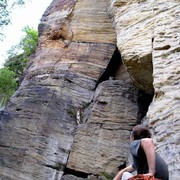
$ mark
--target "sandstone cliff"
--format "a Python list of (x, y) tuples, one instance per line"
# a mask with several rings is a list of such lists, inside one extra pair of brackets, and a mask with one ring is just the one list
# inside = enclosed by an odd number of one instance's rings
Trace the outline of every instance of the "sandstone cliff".
[(39, 25), (39, 39), (38, 48), (25, 75), (23, 82), (6, 107), (4, 112), (1, 112), (0, 127), (0, 179), (29, 180), (83, 179), (92, 174), (97, 176), (106, 173), (113, 175), (128, 162), (129, 135), (133, 126), (138, 123), (148, 123), (154, 133), (157, 144), (157, 150), (167, 163), (170, 171), (170, 180), (178, 180), (180, 176), (180, 168), (179, 151), (180, 147), (179, 124), (179, 67), (180, 33), (179, 35), (180, 20), (179, 16), (180, 6), (179, 0), (136, 0), (132, 1), (124, 0), (53, 0), (45, 12)]

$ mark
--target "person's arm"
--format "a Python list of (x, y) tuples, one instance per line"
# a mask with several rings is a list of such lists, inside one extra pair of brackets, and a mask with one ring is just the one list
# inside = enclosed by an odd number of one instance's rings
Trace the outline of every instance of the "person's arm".
[(130, 165), (120, 171), (118, 173), (114, 178), (113, 180), (121, 180), (122, 176), (124, 172), (133, 172), (134, 171), (134, 167), (133, 169), (132, 165)]
[(146, 155), (148, 165), (149, 169), (149, 173), (145, 175), (149, 175), (154, 176), (155, 172), (155, 149), (154, 144), (152, 139), (148, 138), (145, 138), (141, 140), (141, 146), (143, 149)]

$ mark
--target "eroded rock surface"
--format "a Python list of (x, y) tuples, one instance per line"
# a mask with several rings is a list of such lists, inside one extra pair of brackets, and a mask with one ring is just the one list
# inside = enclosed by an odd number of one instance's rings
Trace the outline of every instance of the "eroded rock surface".
[[(39, 39), (38, 48), (25, 75), (24, 79), (19, 89), (11, 99), (1, 116), (0, 123), (0, 178), (5, 179), (31, 180), (52, 179), (82, 179), (82, 175), (88, 177), (92, 174), (94, 178), (103, 172), (113, 175), (118, 171), (118, 166), (122, 167), (126, 165), (128, 151), (130, 131), (134, 125), (142, 120), (148, 110), (147, 121), (153, 129), (158, 144), (157, 150), (165, 159), (169, 167), (170, 173), (170, 179), (175, 180), (179, 178), (179, 123), (179, 50), (179, 4), (177, 0), (170, 1), (138, 0), (134, 1), (120, 0), (90, 0), (53, 0), (43, 15), (39, 28)], [(143, 96), (139, 97), (139, 91), (146, 91), (142, 94), (147, 95), (142, 102)], [(155, 93), (153, 101), (148, 109), (153, 93)], [(141, 99), (141, 105), (137, 100)]]
[(119, 166), (125, 165), (129, 143), (130, 132), (132, 128), (136, 123), (136, 118), (138, 110), (137, 103), (137, 95), (138, 91), (133, 86), (131, 82), (128, 83), (120, 80), (108, 80), (98, 86), (92, 104), (85, 110), (83, 119), (82, 120), (82, 124), (79, 125), (75, 134), (75, 138), (68, 162), (67, 167), (71, 169), (88, 173), (97, 174), (104, 172), (112, 173)]
[(155, 135), (157, 143), (157, 149), (159, 153), (163, 156), (168, 164), (170, 173), (170, 179), (179, 179), (180, 175), (180, 171), (179, 167), (180, 163), (179, 155), (180, 143), (180, 136), (179, 132), (180, 126), (179, 122), (180, 116), (180, 106), (179, 102), (180, 92), (180, 45), (179, 41), (180, 37), (180, 4), (177, 4), (177, 1), (170, 1), (163, 5), (156, 4), (158, 14), (154, 22), (154, 30), (153, 53), (153, 65), (154, 69), (153, 72), (154, 82), (155, 94), (153, 102), (149, 108), (148, 115), (149, 122), (154, 130)]
[(148, 0), (142, 1), (138, 0), (134, 1), (123, 1), (119, 0), (117, 1), (113, 1), (111, 5), (113, 7), (114, 17), (114, 24), (117, 35), (117, 44), (122, 56), (122, 60), (126, 66), (130, 76), (138, 87), (145, 90), (150, 93), (154, 91), (155, 94), (153, 102), (149, 108), (147, 119), (149, 120), (148, 122), (154, 131), (158, 146), (157, 147), (158, 152), (160, 153), (167, 163), (170, 171), (170, 179), (175, 180), (179, 179), (180, 175), (179, 172), (179, 147), (180, 143), (179, 128), (179, 101), (180, 87), (179, 83), (180, 79), (179, 70), (179, 54), (180, 46), (179, 42), (180, 36), (180, 10), (179, 12), (180, 6), (179, 1), (173, 0), (175, 1)]
[(153, 30), (154, 26), (153, 22), (154, 14), (154, 9), (153, 0), (149, 1), (142, 1), (138, 0), (132, 1), (123, 1), (119, 0), (117, 1), (112, 1), (111, 5), (113, 9), (114, 15), (114, 26), (116, 31), (117, 37), (117, 45), (121, 53), (123, 62), (124, 62), (131, 77), (136, 86), (145, 91), (149, 93), (153, 93), (153, 88), (152, 84), (153, 80), (152, 73), (152, 46)]
[[(112, 164), (116, 171), (121, 159), (126, 160), (127, 140), (129, 135), (129, 131), (136, 119), (137, 109), (137, 105), (132, 101), (133, 107), (131, 107), (131, 98), (127, 97), (121, 97), (125, 94), (119, 94), (118, 99), (113, 104), (114, 108), (120, 98), (119, 107), (126, 101), (130, 102), (118, 112), (108, 112), (108, 105), (105, 111), (110, 122), (103, 125), (103, 130), (96, 121), (86, 126), (86, 123), (80, 131), (77, 119), (77, 114), (79, 109), (84, 110), (88, 107), (93, 99), (95, 91), (98, 81), (102, 76), (111, 60), (118, 61), (119, 67), (121, 63), (120, 56), (113, 57), (115, 50), (117, 54), (116, 41), (116, 35), (111, 23), (108, 10), (108, 1), (62, 1), (54, 0), (46, 11), (39, 26), (39, 45), (31, 64), (20, 87), (9, 103), (5, 110), (5, 115), (1, 117), (1, 130), (0, 145), (1, 166), (0, 175), (5, 179), (61, 179), (66, 166), (72, 167), (76, 163), (75, 169), (88, 173), (97, 173), (104, 170), (112, 171)], [(93, 168), (92, 161), (87, 154), (80, 154), (76, 150), (76, 146), (83, 147), (83, 143), (77, 140), (82, 137), (85, 144), (94, 145), (98, 148), (109, 153), (102, 155), (105, 162), (99, 162), (98, 167), (98, 171)], [(119, 134), (121, 127), (118, 116), (124, 116), (123, 108), (130, 112), (129, 118), (133, 116), (131, 125), (126, 124), (126, 128), (122, 127), (123, 131)], [(108, 145), (112, 144), (112, 137), (122, 137), (121, 144), (124, 144), (122, 150), (120, 148), (119, 139), (114, 140), (114, 148), (111, 150)], [(113, 88), (118, 87), (119, 91), (129, 94), (120, 84), (116, 84)], [(108, 129), (111, 128), (111, 119), (114, 127), (117, 126), (117, 131), (113, 133)], [(72, 150), (72, 156), (76, 156), (80, 159), (77, 161), (72, 158), (68, 159)], [(115, 163), (108, 164), (113, 159), (117, 157), (119, 152), (119, 156)], [(96, 128), (97, 133), (94, 140), (91, 136)], [(122, 122), (129, 122), (125, 116)], [(111, 154), (111, 158), (106, 161), (105, 158)], [(94, 152), (94, 160), (99, 151)], [(82, 167), (85, 162), (86, 170)], [(88, 116), (94, 116), (91, 112)], [(107, 73), (106, 78), (111, 75)], [(113, 99), (117, 99), (114, 94)], [(105, 137), (100, 137), (103, 133)], [(114, 93), (118, 94), (115, 89)], [(106, 164), (105, 169), (102, 167)], [(90, 3), (91, 7), (87, 7)], [(104, 123), (102, 118), (101, 123)], [(95, 141), (99, 138), (98, 142)]]

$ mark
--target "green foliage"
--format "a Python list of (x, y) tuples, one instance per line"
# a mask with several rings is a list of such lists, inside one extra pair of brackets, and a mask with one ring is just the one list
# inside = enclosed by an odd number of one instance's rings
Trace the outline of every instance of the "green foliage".
[(6, 67), (1, 69), (0, 70), (0, 107), (4, 106), (12, 95), (13, 95), (17, 87), (17, 84), (15, 78), (15, 73), (11, 71), (7, 68)]
[(20, 46), (24, 52), (26, 56), (27, 57), (31, 55), (31, 54), (35, 52), (37, 45), (38, 38), (38, 34), (36, 30), (33, 29), (28, 26), (26, 26), (23, 30), (26, 34), (25, 39), (24, 37), (20, 43)]
[(32, 28), (31, 29), (28, 25), (21, 30), (26, 34), (24, 38), (22, 38), (19, 44), (11, 47), (11, 48), (8, 52), (9, 58), (13, 57), (14, 56), (19, 52), (23, 52), (24, 56), (24, 57), (28, 57), (33, 53), (35, 52), (37, 45), (38, 38), (38, 34), (37, 31)]
[[(35, 52), (37, 46), (38, 36), (38, 32), (33, 29), (28, 27), (28, 26), (23, 29), (23, 30), (26, 34), (25, 36), (18, 45), (12, 47), (8, 52), (8, 58), (4, 64), (4, 68), (0, 69), (0, 107), (4, 106), (13, 94), (17, 88), (20, 80), (23, 75), (25, 68), (26, 70), (28, 58), (31, 54)], [(20, 54), (18, 53), (21, 52)]]
[[(10, 17), (11, 12), (13, 8), (14, 7), (18, 5), (21, 5), (25, 3), (25, 0), (16, 0), (12, 1), (4, 0), (0, 0), (0, 29), (2, 32), (3, 27), (9, 24), (11, 20)], [(3, 40), (3, 33), (0, 32), (0, 40)]]
[[(12, 47), (11, 48), (8, 52), (8, 58), (5, 63), (4, 66), (9, 68), (9, 69), (15, 73), (15, 78), (19, 81), (21, 78), (25, 69), (26, 69), (27, 65), (28, 57), (35, 52), (35, 51), (37, 47), (38, 35), (37, 31), (27, 26), (22, 30), (26, 33), (26, 34), (24, 38), (21, 40), (19, 44)], [(21, 54), (18, 53), (21, 52)]]
[(108, 180), (113, 180), (113, 178), (114, 176), (106, 172), (101, 172), (100, 175), (103, 179)]
[(7, 25), (10, 21), (9, 17), (8, 4), (7, 0), (1, 0), (0, 3), (0, 27), (4, 25)]
[(24, 71), (24, 67), (26, 66), (26, 62), (24, 62), (24, 59), (23, 54), (19, 54), (21, 55), (17, 55), (13, 57), (8, 59), (5, 64), (4, 66), (9, 68), (9, 70), (13, 71), (15, 73), (15, 77), (18, 82), (22, 76)]

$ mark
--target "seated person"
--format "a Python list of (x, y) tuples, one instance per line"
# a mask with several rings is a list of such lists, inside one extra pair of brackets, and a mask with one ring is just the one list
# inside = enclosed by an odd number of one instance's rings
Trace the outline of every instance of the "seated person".
[(119, 172), (115, 177), (113, 180), (127, 180), (131, 177), (133, 177), (134, 176), (130, 173), (136, 170), (138, 175), (139, 174), (153, 176), (158, 179), (163, 180), (167, 180), (169, 179), (169, 175), (167, 166), (163, 159), (155, 152), (155, 149), (153, 141), (151, 138), (151, 133), (149, 129), (143, 125), (138, 125), (133, 128), (130, 139), (131, 137), (132, 142), (130, 145), (130, 151), (133, 158), (133, 163), (120, 171)]

